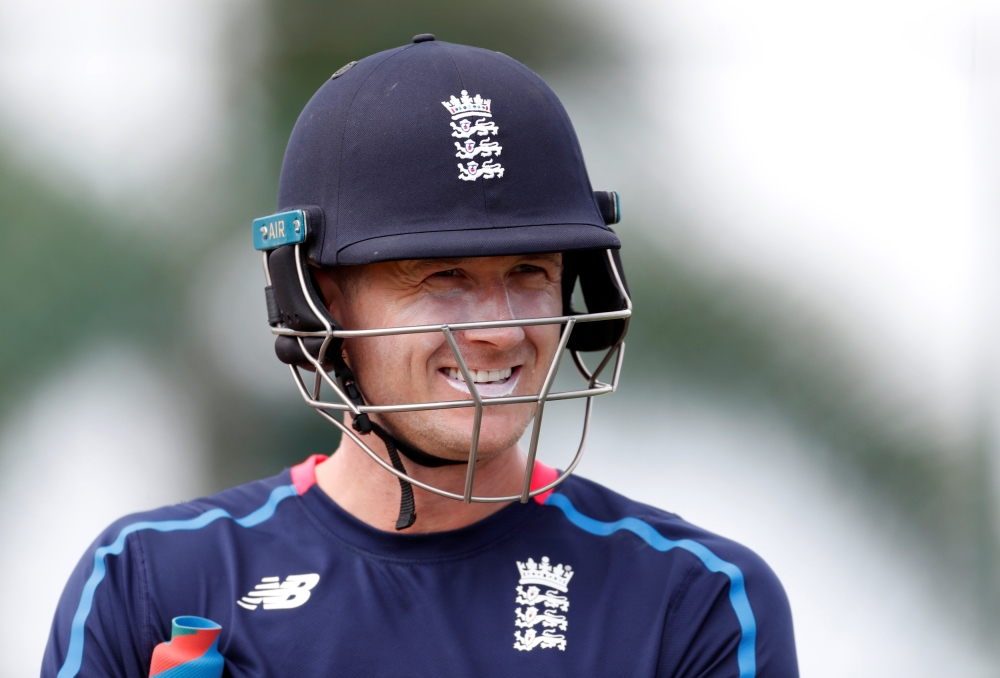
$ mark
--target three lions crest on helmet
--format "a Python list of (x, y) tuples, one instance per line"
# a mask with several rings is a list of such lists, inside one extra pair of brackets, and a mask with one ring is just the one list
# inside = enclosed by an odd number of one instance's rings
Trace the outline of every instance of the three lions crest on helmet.
[[(481, 177), (487, 179), (503, 176), (504, 169), (499, 162), (488, 160), (481, 165), (475, 159), (476, 155), (486, 158), (501, 155), (502, 148), (497, 142), (489, 139), (491, 135), (496, 136), (500, 130), (493, 121), (486, 119), (492, 117), (491, 100), (483, 98), (478, 94), (471, 98), (466, 90), (462, 90), (461, 97), (451, 96), (449, 100), (441, 102), (451, 116), (452, 137), (466, 140), (462, 143), (455, 142), (456, 157), (470, 161), (464, 165), (460, 163), (457, 166), (460, 171), (458, 178), (465, 181), (474, 181)], [(472, 136), (480, 137), (478, 145)], [(474, 124), (470, 118), (475, 118)]]

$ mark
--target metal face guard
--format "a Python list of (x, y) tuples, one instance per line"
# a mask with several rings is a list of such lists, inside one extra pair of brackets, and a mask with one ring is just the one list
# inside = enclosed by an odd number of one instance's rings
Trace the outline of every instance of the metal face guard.
[[(632, 303), (610, 252), (606, 252), (617, 285), (627, 308), (615, 311), (554, 317), (383, 328), (367, 330), (335, 330), (327, 316), (316, 307), (307, 290), (298, 249), (300, 245), (296, 243), (296, 263), (299, 282), (310, 308), (326, 329), (322, 331), (297, 331), (280, 325), (271, 328), (274, 335), (294, 337), (315, 371), (312, 388), (308, 388), (298, 366), (289, 365), (292, 376), (305, 402), (349, 437), (386, 471), (411, 484), (433, 493), (464, 502), (526, 502), (532, 497), (547, 492), (561, 483), (574, 471), (582, 456), (588, 433), (594, 397), (615, 392), (618, 386), (624, 354), (624, 336), (606, 352), (597, 368), (591, 372), (584, 363), (578, 351), (570, 350), (575, 366), (588, 384), (584, 389), (552, 393), (551, 389), (563, 354), (575, 326), (580, 323), (624, 319), (627, 324), (632, 312)], [(355, 405), (323, 367), (326, 352), (334, 339), (377, 337), (437, 332), (444, 335), (472, 396), (472, 400), (464, 400), (392, 405)], [(458, 494), (429, 485), (397, 470), (369, 447), (356, 432), (333, 416), (333, 412), (348, 412), (352, 414), (421, 411), (473, 407), (475, 412), (464, 493)], [(531, 395), (482, 398), (454, 338), (456, 331), (557, 324), (564, 327), (556, 353), (539, 393)], [(537, 403), (521, 494), (498, 497), (480, 497), (472, 494), (484, 406)], [(582, 433), (576, 454), (567, 469), (554, 480), (541, 488), (530, 490), (545, 403), (579, 398), (587, 398)], [(311, 354), (303, 343), (306, 338), (323, 338), (318, 355)], [(612, 357), (616, 356), (611, 384), (598, 379)], [(325, 381), (341, 402), (322, 401), (321, 388)], [(271, 284), (267, 253), (263, 252), (266, 283)]]

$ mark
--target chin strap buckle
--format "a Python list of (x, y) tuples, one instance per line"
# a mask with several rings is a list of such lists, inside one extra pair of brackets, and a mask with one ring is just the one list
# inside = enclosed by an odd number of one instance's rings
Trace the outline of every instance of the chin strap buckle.
[(353, 416), (352, 427), (358, 432), (364, 434), (370, 433), (373, 429), (374, 424), (371, 421), (367, 413), (363, 413)]
[[(347, 365), (342, 356), (338, 354), (335, 364), (335, 373), (344, 392), (356, 407), (364, 405), (364, 401), (357, 386), (356, 379), (352, 371)], [(369, 434), (373, 429), (373, 425), (367, 413), (353, 415), (352, 428), (362, 434)]]

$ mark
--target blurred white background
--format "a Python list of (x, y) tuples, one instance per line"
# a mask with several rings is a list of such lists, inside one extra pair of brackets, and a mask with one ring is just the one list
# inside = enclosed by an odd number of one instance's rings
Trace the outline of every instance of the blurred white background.
[[(661, 215), (644, 223), (685, 243), (686, 253), (714, 272), (740, 268), (783, 287), (791, 298), (836, 321), (841, 340), (868, 369), (873, 384), (917, 401), (925, 414), (960, 435), (974, 423), (983, 367), (994, 348), (986, 333), (996, 305), (996, 177), (988, 163), (996, 157), (995, 106), (999, 65), (1000, 3), (868, 1), (864, 2), (654, 2), (626, 0), (603, 19), (614, 27), (628, 58), (627, 80), (605, 87), (602, 108), (581, 91), (572, 103), (604, 124), (586, 129), (585, 144), (595, 185), (619, 181), (626, 172), (643, 196), (628, 207)], [(671, 234), (671, 215), (698, 214), (697, 228)]]

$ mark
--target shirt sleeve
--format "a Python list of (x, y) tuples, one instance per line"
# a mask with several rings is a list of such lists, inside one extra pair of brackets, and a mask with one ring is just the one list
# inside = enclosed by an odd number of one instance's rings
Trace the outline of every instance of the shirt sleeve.
[(141, 545), (136, 534), (122, 535), (121, 521), (111, 527), (94, 542), (78, 563), (64, 589), (55, 614), (42, 664), (41, 678), (71, 678), (76, 675), (91, 678), (147, 678), (153, 644), (148, 621), (148, 599)]
[[(658, 678), (799, 678), (790, 605), (781, 583), (766, 563), (755, 554), (741, 547), (743, 555), (737, 560), (745, 588), (746, 599), (751, 615), (738, 615), (731, 591), (734, 582), (723, 572), (710, 572), (700, 563), (693, 564), (668, 607), (657, 673)], [(753, 637), (753, 643), (748, 641), (741, 646), (741, 640)]]

